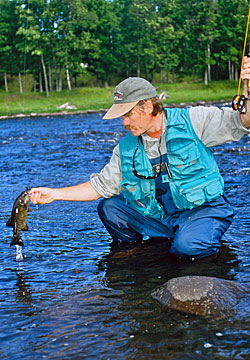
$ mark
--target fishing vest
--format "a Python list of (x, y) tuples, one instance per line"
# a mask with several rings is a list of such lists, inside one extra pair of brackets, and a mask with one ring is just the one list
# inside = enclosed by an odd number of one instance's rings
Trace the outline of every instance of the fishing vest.
[[(212, 200), (224, 193), (224, 182), (219, 172), (218, 166), (210, 149), (205, 146), (197, 136), (192, 126), (188, 109), (165, 109), (167, 118), (166, 144), (167, 152), (167, 161), (172, 175), (171, 180), (167, 174), (162, 175), (162, 183), (168, 182), (169, 184), (173, 201), (176, 207), (181, 210), (194, 208)], [(164, 216), (164, 210), (161, 204), (156, 201), (156, 187), (154, 179), (139, 179), (133, 174), (132, 167), (132, 161), (138, 142), (138, 137), (133, 136), (131, 133), (120, 141), (119, 146), (122, 173), (123, 179), (121, 183), (123, 194), (131, 206), (144, 215), (160, 219)], [(154, 174), (153, 168), (147, 156), (142, 143), (140, 142), (135, 158), (135, 168), (138, 173), (147, 176)]]

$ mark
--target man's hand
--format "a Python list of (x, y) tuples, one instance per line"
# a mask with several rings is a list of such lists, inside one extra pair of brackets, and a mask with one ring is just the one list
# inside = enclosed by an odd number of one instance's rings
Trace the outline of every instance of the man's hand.
[(44, 187), (41, 187), (37, 188), (32, 188), (29, 193), (29, 197), (31, 202), (35, 204), (46, 204), (50, 203), (56, 199), (53, 193), (53, 189)]
[[(243, 60), (243, 67), (241, 75), (242, 80), (249, 80), (250, 82), (250, 57), (245, 56)], [(240, 114), (240, 117), (242, 122), (245, 127), (250, 127), (250, 99), (248, 100), (247, 101), (247, 110), (245, 114)], [(250, 86), (250, 83), (249, 84)]]

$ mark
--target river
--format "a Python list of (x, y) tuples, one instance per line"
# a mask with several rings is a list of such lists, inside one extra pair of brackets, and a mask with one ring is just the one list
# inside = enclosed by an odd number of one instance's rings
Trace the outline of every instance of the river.
[(57, 187), (71, 185), (87, 181), (90, 173), (99, 172), (111, 156), (113, 147), (125, 133), (120, 120), (103, 120), (101, 112), (96, 114), (10, 119), (0, 121), (1, 171), (1, 198), (0, 227), (2, 243), (0, 257), (1, 278), (0, 282), (0, 349), (1, 359), (15, 360), (58, 359), (139, 359), (181, 359), (249, 359), (250, 337), (250, 319), (224, 319), (216, 320), (184, 314), (165, 309), (150, 296), (151, 291), (173, 277), (185, 275), (201, 275), (214, 276), (246, 283), (250, 283), (250, 210), (249, 206), (250, 192), (250, 140), (246, 135), (238, 143), (227, 143), (213, 150), (225, 182), (227, 195), (237, 212), (232, 225), (223, 238), (223, 245), (219, 256), (191, 262), (178, 260), (169, 255), (165, 243), (146, 241), (134, 248), (113, 244), (97, 215), (97, 201), (88, 203), (74, 202), (55, 202), (45, 206), (31, 205), (32, 211), (28, 216), (29, 231), (21, 233), (25, 246), (23, 250), (24, 260), (20, 262), (15, 260), (15, 249), (9, 246), (13, 230), (5, 226), (11, 211), (14, 200), (26, 187), (43, 186)]

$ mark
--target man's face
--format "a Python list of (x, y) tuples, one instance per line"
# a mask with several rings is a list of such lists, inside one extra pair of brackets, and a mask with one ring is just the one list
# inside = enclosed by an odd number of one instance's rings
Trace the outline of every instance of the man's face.
[(145, 102), (144, 109), (140, 108), (138, 104), (131, 110), (129, 112), (122, 116), (123, 125), (126, 129), (130, 130), (133, 136), (138, 136), (146, 132), (151, 129), (152, 125), (152, 110), (147, 105)]

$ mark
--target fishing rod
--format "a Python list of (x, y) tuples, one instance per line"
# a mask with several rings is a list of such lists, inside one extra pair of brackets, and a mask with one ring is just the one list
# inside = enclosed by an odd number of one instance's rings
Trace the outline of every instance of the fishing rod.
[[(249, 10), (247, 23), (244, 42), (242, 58), (240, 75), (239, 80), (238, 91), (237, 95), (234, 96), (232, 102), (232, 106), (233, 110), (238, 111), (242, 114), (245, 114), (247, 110), (247, 100), (249, 99), (250, 95), (250, 87), (249, 80), (247, 79), (243, 80), (243, 86), (242, 95), (240, 95), (241, 77), (243, 66), (243, 61), (245, 53), (247, 38), (249, 25), (250, 15), (250, 8), (249, 6)], [(250, 57), (250, 51), (247, 56)]]

